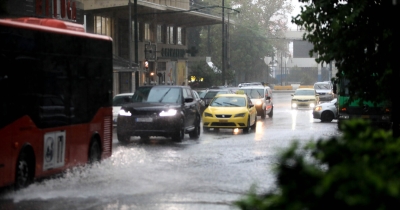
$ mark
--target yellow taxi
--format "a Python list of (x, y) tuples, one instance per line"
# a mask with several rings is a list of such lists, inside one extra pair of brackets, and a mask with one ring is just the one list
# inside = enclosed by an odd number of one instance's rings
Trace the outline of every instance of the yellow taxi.
[(250, 98), (245, 94), (240, 92), (236, 94), (222, 94), (216, 95), (207, 107), (203, 113), (202, 119), (203, 123), (203, 129), (205, 133), (211, 129), (209, 128), (217, 129), (221, 128), (226, 129), (243, 129), (243, 133), (248, 133), (250, 129), (255, 130), (257, 117), (257, 111), (255, 107), (252, 103)]
[(292, 98), (291, 101), (291, 105), (292, 109), (303, 108), (313, 108), (317, 105), (319, 104), (319, 95), (314, 88), (298, 88), (295, 92), (294, 94), (291, 94)]

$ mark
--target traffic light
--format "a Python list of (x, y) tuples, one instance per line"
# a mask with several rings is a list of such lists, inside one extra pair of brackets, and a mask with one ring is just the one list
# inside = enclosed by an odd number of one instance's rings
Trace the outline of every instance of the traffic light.
[(148, 71), (149, 65), (149, 64), (148, 60), (145, 60), (144, 63), (144, 67), (146, 71)]

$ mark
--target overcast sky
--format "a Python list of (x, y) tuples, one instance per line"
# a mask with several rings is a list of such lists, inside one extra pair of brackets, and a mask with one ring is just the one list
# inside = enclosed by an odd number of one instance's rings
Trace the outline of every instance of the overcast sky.
[[(300, 6), (301, 4), (297, 1), (299, 0), (290, 0), (292, 4), (294, 7), (294, 8), (290, 16), (294, 16), (298, 15), (299, 14), (301, 10), (300, 11)], [(291, 23), (291, 17), (289, 17), (288, 23), (289, 29), (290, 30), (296, 30), (297, 28), (297, 26), (295, 24)]]

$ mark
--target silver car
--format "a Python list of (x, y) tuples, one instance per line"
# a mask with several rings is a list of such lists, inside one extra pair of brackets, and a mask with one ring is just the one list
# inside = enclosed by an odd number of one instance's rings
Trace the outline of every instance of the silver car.
[(313, 110), (313, 118), (316, 119), (320, 119), (322, 123), (323, 122), (330, 122), (334, 119), (337, 119), (337, 115), (338, 116), (336, 104), (337, 100), (335, 97), (334, 99), (328, 102), (322, 103), (316, 106)]

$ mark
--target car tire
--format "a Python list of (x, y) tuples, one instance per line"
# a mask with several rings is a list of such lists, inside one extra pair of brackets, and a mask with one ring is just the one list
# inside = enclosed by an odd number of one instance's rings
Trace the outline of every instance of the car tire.
[(262, 109), (261, 114), (261, 118), (264, 119), (266, 118), (266, 110), (264, 109)]
[(119, 143), (124, 144), (128, 144), (130, 141), (130, 136), (127, 135), (117, 134), (117, 138)]
[(333, 120), (334, 116), (332, 112), (328, 111), (324, 111), (321, 115), (321, 122), (331, 122)]
[(249, 118), (247, 123), (247, 127), (245, 128), (243, 128), (243, 133), (248, 133), (250, 128), (250, 118)]
[(16, 190), (24, 188), (31, 184), (33, 181), (34, 168), (33, 163), (34, 158), (25, 150), (23, 150), (18, 157), (16, 168), (15, 178), (15, 182), (14, 186)]
[(100, 162), (101, 158), (101, 147), (99, 141), (97, 139), (93, 139), (90, 144), (89, 149), (88, 163), (91, 164), (95, 163), (96, 162)]
[(200, 135), (200, 120), (198, 116), (195, 122), (195, 129), (189, 133), (190, 138), (193, 139), (198, 139)]
[(272, 106), (270, 113), (268, 113), (269, 118), (272, 118), (273, 116), (273, 108)]
[(181, 118), (181, 123), (180, 125), (172, 135), (172, 140), (176, 142), (181, 142), (183, 140), (184, 136), (184, 131), (183, 126), (184, 124), (182, 119)]
[[(257, 121), (255, 120), (254, 124), (250, 126), (252, 131), (255, 131), (256, 127)], [(265, 116), (265, 115), (264, 114), (264, 116)]]

